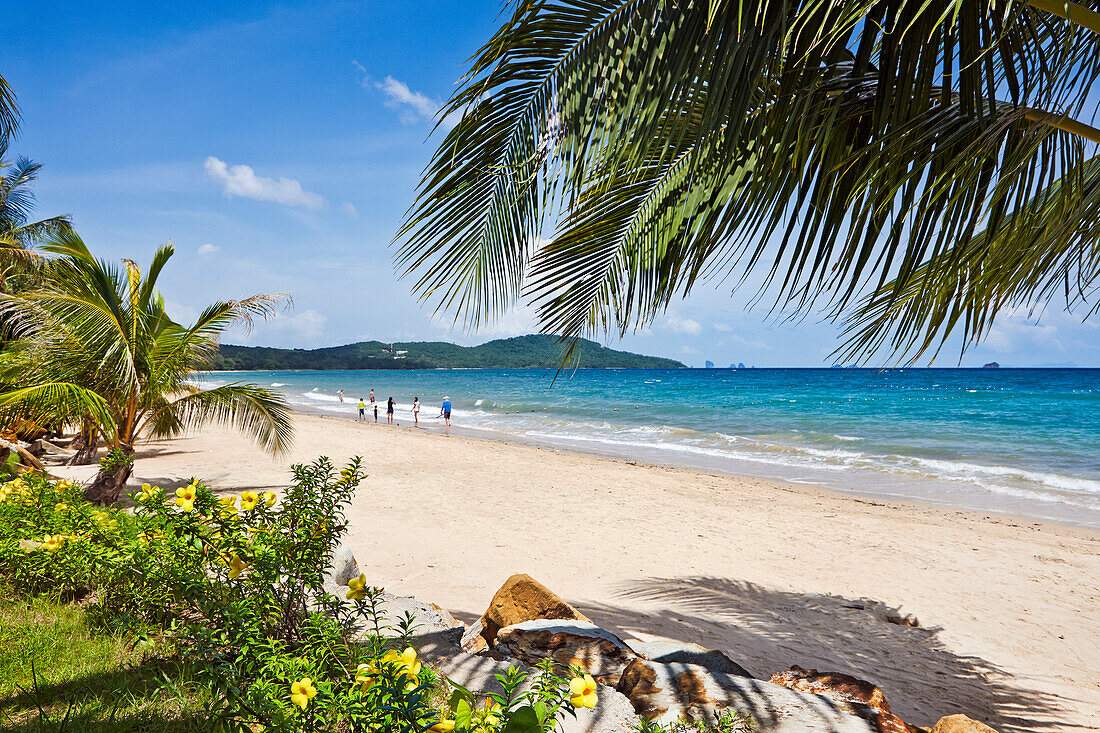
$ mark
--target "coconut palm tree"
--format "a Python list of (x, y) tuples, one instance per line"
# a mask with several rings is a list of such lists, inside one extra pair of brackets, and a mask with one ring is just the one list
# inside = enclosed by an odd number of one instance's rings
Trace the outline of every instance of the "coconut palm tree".
[[(0, 295), (0, 316), (10, 319), (17, 338), (3, 356), (8, 388), (0, 397), (0, 417), (25, 417), (46, 425), (62, 422), (84, 425), (93, 442), (101, 437), (109, 447), (127, 457), (141, 438), (166, 438), (211, 421), (234, 424), (274, 454), (286, 450), (292, 439), (290, 408), (279, 394), (256, 385), (238, 383), (202, 390), (189, 381), (196, 370), (205, 368), (217, 348), (219, 334), (229, 326), (269, 315), (285, 301), (282, 295), (263, 295), (211, 304), (189, 325), (177, 323), (166, 313), (164, 300), (157, 289), (157, 280), (174, 251), (170, 244), (158, 249), (146, 271), (128, 259), (122, 267), (94, 258), (78, 235), (70, 231), (48, 236), (41, 248), (47, 254), (40, 283), (21, 293)], [(131, 472), (132, 462), (122, 459), (116, 471), (102, 471), (85, 494), (91, 501), (114, 501)]]
[(69, 230), (71, 225), (69, 216), (58, 216), (36, 221), (30, 220), (35, 201), (31, 188), (42, 166), (24, 157), (18, 157), (14, 162), (7, 160), (8, 138), (0, 135), (0, 293), (9, 290), (9, 281), (13, 275), (25, 273), (35, 265), (36, 256), (32, 249), (36, 242), (42, 238)]
[(66, 215), (38, 221), (30, 221), (35, 199), (30, 189), (42, 166), (22, 156), (12, 162), (6, 158), (9, 142), (18, 131), (19, 115), (14, 93), (4, 78), (0, 75), (0, 293), (8, 290), (8, 279), (12, 274), (26, 272), (34, 263), (34, 254), (30, 250), (36, 240), (49, 234), (66, 230), (71, 222)]
[(1088, 122), (1100, 109), (1094, 83), (1100, 75), (1100, 2), (943, 0), (690, 0), (514, 0), (502, 26), (480, 51), (440, 117), (463, 117), (440, 144), (398, 237), (397, 260), (421, 297), (475, 326), (523, 300), (535, 304), (543, 331), (569, 336), (642, 327), (705, 279), (761, 283), (760, 293), (778, 313), (805, 313), (817, 308), (846, 324), (849, 340), (837, 356), (851, 358), (887, 352), (917, 357), (960, 330), (966, 346), (981, 338), (1004, 306), (1053, 302), (1091, 305), (1100, 273), (1100, 131)]

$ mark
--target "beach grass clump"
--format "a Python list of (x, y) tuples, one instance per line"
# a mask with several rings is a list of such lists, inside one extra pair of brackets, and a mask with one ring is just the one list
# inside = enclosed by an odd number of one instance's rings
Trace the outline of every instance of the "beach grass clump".
[[(324, 459), (292, 467), (294, 482), (281, 494), (252, 490), (220, 496), (199, 479), (170, 490), (147, 484), (131, 494), (133, 508), (101, 507), (85, 502), (77, 485), (30, 473), (0, 485), (0, 579), (22, 595), (46, 594), (59, 601), (81, 600), (85, 614), (104, 630), (148, 643), (203, 689), (205, 718), (222, 730), (355, 730), (451, 733), (548, 733), (562, 716), (596, 704), (595, 684), (579, 673), (571, 680), (559, 676), (549, 664), (528, 676), (517, 670), (500, 677), (503, 693), (479, 695), (447, 681), (423, 663), (414, 647), (415, 618), (408, 616), (392, 624), (383, 613), (380, 588), (369, 587), (363, 574), (338, 590), (329, 576), (335, 550), (347, 525), (344, 510), (363, 476), (358, 458), (339, 471)], [(36, 670), (55, 666), (55, 651), (33, 661)], [(177, 683), (164, 675), (148, 689), (152, 692)], [(99, 657), (125, 667), (131, 661), (107, 652)], [(72, 668), (76, 677), (97, 672)]]

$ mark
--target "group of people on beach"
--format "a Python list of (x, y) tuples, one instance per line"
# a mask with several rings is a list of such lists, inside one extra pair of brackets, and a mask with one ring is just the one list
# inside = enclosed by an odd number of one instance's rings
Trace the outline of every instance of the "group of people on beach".
[[(451, 423), (451, 415), (452, 407), (448, 396), (444, 396), (439, 415), (444, 419), (446, 432), (449, 434)], [(387, 424), (393, 425), (395, 410), (397, 406), (396, 400), (392, 396), (387, 399), (386, 413), (387, 417)], [(413, 399), (411, 410), (414, 420), (414, 426), (419, 427), (419, 415), (421, 408), (421, 403), (417, 395)], [(378, 423), (378, 405), (373, 387), (369, 393), (369, 405), (374, 417), (374, 422)], [(358, 399), (358, 414), (357, 421), (366, 422), (368, 405), (362, 397)], [(337, 393), (340, 403), (344, 403), (344, 392), (341, 388)]]

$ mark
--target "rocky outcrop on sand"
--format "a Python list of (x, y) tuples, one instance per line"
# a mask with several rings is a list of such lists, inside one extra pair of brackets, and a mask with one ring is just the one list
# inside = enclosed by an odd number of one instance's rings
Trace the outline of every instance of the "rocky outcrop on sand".
[(931, 729), (932, 733), (997, 733), (994, 729), (984, 723), (974, 720), (963, 714), (956, 714), (941, 718)]
[(526, 574), (517, 574), (508, 578), (494, 596), (484, 614), (467, 630), (462, 639), (462, 647), (469, 652), (480, 652), (492, 646), (500, 629), (527, 621), (542, 619), (573, 620), (586, 622), (590, 620), (543, 585)]
[(617, 690), (629, 698), (637, 715), (663, 723), (671, 723), (678, 720), (713, 721), (720, 711), (727, 710), (750, 716), (754, 732), (791, 733), (807, 731), (829, 731), (833, 733), (876, 733), (873, 715), (859, 706), (841, 703), (825, 697), (746, 677), (714, 672), (697, 665), (681, 663), (661, 663), (638, 659), (631, 663), (623, 672)]
[(544, 659), (552, 658), (565, 670), (575, 667), (583, 668), (601, 684), (615, 686), (624, 668), (638, 656), (627, 644), (613, 634), (587, 621), (544, 619), (538, 619), (517, 624), (500, 629), (495, 639), (494, 648), (505, 655), (516, 658), (530, 665), (536, 665)]
[(881, 689), (869, 682), (842, 673), (828, 672), (823, 673), (813, 669), (808, 670), (795, 666), (790, 669), (773, 675), (770, 682), (793, 689), (825, 696), (840, 702), (864, 708), (873, 714), (877, 730), (881, 733), (917, 733), (915, 728), (905, 723), (892, 713)]
[[(489, 692), (501, 689), (495, 676), (514, 666), (527, 671), (548, 659), (556, 661), (562, 672), (579, 667), (597, 680), (599, 704), (575, 719), (568, 716), (562, 722), (563, 733), (626, 733), (637, 728), (639, 715), (665, 724), (680, 721), (714, 722), (720, 715), (733, 714), (750, 723), (753, 733), (801, 733), (808, 730), (835, 733), (915, 733), (929, 730), (912, 727), (892, 713), (882, 690), (870, 682), (843, 674), (795, 667), (772, 674), (768, 682), (757, 678), (726, 653), (687, 642), (626, 640), (597, 625), (549, 589), (526, 574), (508, 577), (480, 618), (467, 627), (439, 606), (412, 598), (382, 594), (385, 623), (395, 627), (407, 613), (417, 619), (413, 640), (422, 658), (436, 670), (467, 689)], [(987, 726), (960, 714), (941, 718), (931, 733), (997, 733)], [(337, 566), (325, 583), (332, 593), (358, 573), (358, 563), (341, 548), (337, 554)]]

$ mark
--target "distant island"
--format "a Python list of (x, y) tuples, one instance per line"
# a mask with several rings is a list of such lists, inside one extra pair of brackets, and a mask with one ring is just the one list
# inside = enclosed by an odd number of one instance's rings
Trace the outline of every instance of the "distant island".
[[(221, 345), (211, 368), (217, 371), (242, 370), (330, 370), (375, 369), (490, 368), (557, 368), (562, 365), (563, 351), (556, 337), (545, 335), (529, 335), (495, 340), (476, 346), (468, 347), (446, 342), (421, 342), (387, 343), (372, 341), (309, 350), (229, 345)], [(648, 356), (606, 348), (596, 342), (582, 339), (578, 342), (579, 361), (570, 360), (567, 368), (686, 368), (683, 363), (671, 359)]]

